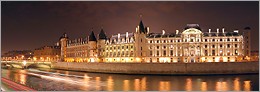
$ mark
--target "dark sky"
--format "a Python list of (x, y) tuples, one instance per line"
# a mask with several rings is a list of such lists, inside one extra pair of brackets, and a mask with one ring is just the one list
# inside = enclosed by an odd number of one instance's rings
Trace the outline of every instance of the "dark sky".
[(120, 2), (116, 1), (112, 2), (91, 2), (87, 1), (79, 2), (58, 2), (48, 1), (50, 2), (42, 1), (33, 2), (25, 1), (1, 1), (1, 41), (1, 53), (13, 50), (24, 50), (29, 49), (33, 50), (46, 45), (52, 45), (59, 40), (59, 38), (65, 31), (71, 39), (88, 36), (90, 33), (90, 29), (93, 28), (96, 35), (100, 32), (101, 26), (109, 37), (113, 34), (129, 32), (134, 32), (136, 27), (139, 23), (140, 20), (139, 15), (143, 15), (142, 19), (145, 26), (149, 26), (151, 32), (160, 32), (164, 28), (166, 32), (175, 32), (176, 29), (181, 30), (189, 23), (196, 23), (200, 25), (203, 31), (207, 31), (210, 27), (214, 32), (218, 28), (224, 27), (228, 31), (232, 31), (235, 29), (241, 30), (248, 26), (252, 29), (252, 50), (258, 50), (259, 44), (259, 1), (249, 2), (233, 2), (222, 1), (214, 2), (193, 2), (189, 1), (183, 2), (178, 2), (174, 1), (168, 2), (161, 2), (155, 1), (151, 2)]

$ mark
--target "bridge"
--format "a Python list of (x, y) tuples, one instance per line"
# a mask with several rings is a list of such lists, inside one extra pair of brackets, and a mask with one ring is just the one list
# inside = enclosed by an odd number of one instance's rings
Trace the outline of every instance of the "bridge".
[(1, 61), (1, 67), (10, 68), (20, 68), (24, 69), (29, 68), (51, 68), (52, 66), (51, 62), (52, 63), (53, 62), (47, 61), (49, 62), (45, 61), (30, 61), (25, 60), (21, 61)]

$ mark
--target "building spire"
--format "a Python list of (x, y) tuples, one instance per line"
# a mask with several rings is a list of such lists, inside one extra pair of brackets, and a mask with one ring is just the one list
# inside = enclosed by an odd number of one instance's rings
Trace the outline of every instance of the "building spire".
[(139, 15), (140, 19), (141, 21), (142, 19), (142, 13)]

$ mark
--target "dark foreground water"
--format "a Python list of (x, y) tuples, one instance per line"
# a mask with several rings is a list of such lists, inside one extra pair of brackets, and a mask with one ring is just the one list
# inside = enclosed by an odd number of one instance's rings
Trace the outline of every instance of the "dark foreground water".
[(35, 69), (28, 69), (24, 70), (18, 69), (2, 69), (1, 73), (3, 77), (16, 81), (22, 84), (30, 86), (38, 90), (45, 90), (49, 91), (58, 90), (68, 90), (72, 91), (83, 90), (98, 91), (102, 90), (109, 91), (122, 91), (120, 90), (127, 91), (140, 91), (145, 90), (150, 91), (154, 90), (158, 91), (165, 91), (169, 90), (173, 91), (177, 90), (182, 91), (241, 91), (251, 91), (251, 90), (255, 91), (259, 90), (259, 74), (241, 75), (221, 75), (199, 76), (173, 76), (145, 75), (133, 75), (113, 74), (91, 73), (70, 71), (58, 70), (47, 69), (43, 70)]

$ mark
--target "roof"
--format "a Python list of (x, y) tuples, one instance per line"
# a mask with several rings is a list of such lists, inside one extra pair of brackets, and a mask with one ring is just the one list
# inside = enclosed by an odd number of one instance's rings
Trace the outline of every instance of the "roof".
[(89, 37), (89, 41), (97, 41), (93, 31), (92, 31)]
[(104, 32), (102, 28), (99, 34), (99, 39), (107, 39), (107, 37)]
[(204, 37), (211, 36), (238, 36), (242, 35), (236, 32), (224, 32), (226, 33), (221, 32), (219, 33), (215, 32), (207, 33), (209, 32), (205, 32), (203, 33)]
[(64, 34), (60, 37), (60, 39), (65, 38), (69, 39), (68, 38), (68, 37), (66, 33), (62, 33)]
[(142, 20), (141, 20), (139, 24), (139, 29), (140, 33), (147, 33), (147, 28), (144, 27)]
[(198, 24), (187, 24), (187, 26), (183, 29), (185, 30), (191, 28), (195, 28), (201, 30), (201, 29)]
[(161, 38), (174, 37), (180, 37), (181, 35), (182, 34), (170, 33), (162, 35), (161, 33), (149, 33), (147, 36), (147, 38)]

